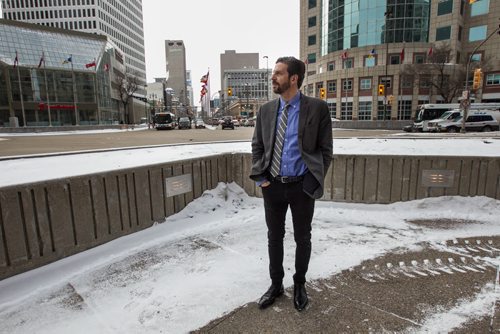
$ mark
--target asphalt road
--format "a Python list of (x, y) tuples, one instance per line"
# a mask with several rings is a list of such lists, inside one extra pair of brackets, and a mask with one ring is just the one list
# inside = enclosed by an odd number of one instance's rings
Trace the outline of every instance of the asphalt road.
[[(62, 133), (44, 133), (25, 135), (0, 135), (0, 157), (75, 151), (144, 146), (181, 143), (223, 141), (251, 140), (254, 131), (254, 127), (239, 127), (234, 130), (223, 130), (219, 127), (215, 129), (166, 130), (160, 131), (152, 129), (140, 129), (103, 133), (74, 133), (70, 135)], [(334, 137), (366, 137), (387, 136), (401, 131), (375, 130), (333, 130)]]

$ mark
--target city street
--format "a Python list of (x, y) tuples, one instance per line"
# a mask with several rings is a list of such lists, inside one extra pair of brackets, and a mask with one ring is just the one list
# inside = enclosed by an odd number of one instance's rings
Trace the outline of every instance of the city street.
[[(95, 133), (80, 133), (69, 135), (64, 135), (60, 133), (44, 133), (24, 135), (8, 135), (0, 133), (0, 157), (35, 154), (88, 150), (156, 145), (184, 143), (251, 140), (254, 131), (254, 127), (238, 127), (233, 130), (223, 130), (219, 127), (215, 129), (168, 130), (159, 131), (152, 129), (137, 128), (133, 130)], [(373, 137), (388, 136), (404, 132), (401, 131), (375, 130), (344, 130), (339, 129), (333, 131), (334, 138), (349, 137)]]

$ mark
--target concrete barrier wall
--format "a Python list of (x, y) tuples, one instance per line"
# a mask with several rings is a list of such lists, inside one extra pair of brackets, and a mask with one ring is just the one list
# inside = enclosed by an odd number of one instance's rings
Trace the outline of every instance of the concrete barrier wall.
[[(215, 188), (219, 182), (236, 182), (251, 196), (262, 197), (261, 191), (248, 177), (251, 167), (251, 154), (224, 154), (177, 162), (154, 165), (3, 188), (0, 189), (0, 279), (38, 267), (107, 242), (114, 239), (149, 227), (154, 223), (182, 210), (188, 203), (197, 198), (206, 190)], [(367, 203), (389, 203), (442, 195), (485, 196), (500, 199), (500, 158), (472, 158), (400, 156), (370, 156), (336, 155), (325, 179), (325, 193), (322, 200)], [(186, 175), (192, 183), (191, 191), (178, 195), (167, 196), (166, 182), (169, 177)], [(425, 171), (452, 171), (453, 180), (447, 179), (447, 187), (427, 187), (422, 177)]]
[[(198, 159), (122, 170), (10, 187), (0, 189), (0, 279), (32, 269), (107, 242), (114, 239), (149, 227), (154, 223), (182, 210), (189, 202), (198, 197), (206, 190), (215, 188), (218, 182), (232, 182), (232, 155), (217, 155)], [(189, 174), (192, 181), (192, 191), (171, 197), (166, 196), (166, 179), (170, 177)]]

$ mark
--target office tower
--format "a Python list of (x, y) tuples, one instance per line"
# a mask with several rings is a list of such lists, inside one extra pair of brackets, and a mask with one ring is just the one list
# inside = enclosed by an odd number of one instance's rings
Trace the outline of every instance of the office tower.
[(129, 73), (136, 73), (142, 84), (146, 84), (145, 55), (142, 4), (142, 0), (32, 0), (28, 1), (10, 0), (1, 0), (4, 19), (22, 21), (47, 26), (98, 34), (106, 35), (114, 44), (118, 46), (125, 55), (125, 65)]
[[(341, 0), (335, 1), (315, 0), (300, 0), (300, 54), (307, 67), (303, 90), (306, 94), (324, 98), (329, 105), (332, 116), (341, 120), (364, 121), (388, 119), (395, 120), (408, 120), (414, 117), (418, 104), (452, 102), (458, 102), (465, 87), (465, 70), (470, 60), (475, 66), (484, 66), (484, 78), (481, 89), (473, 91), (475, 102), (500, 102), (500, 36), (494, 32), (499, 28), (500, 2), (496, 0), (467, 1), (459, 0), (443, 0), (439, 1), (417, 0), (406, 1), (392, 0)], [(412, 66), (433, 64), (436, 50), (446, 47), (450, 49), (449, 56), (442, 60), (442, 79), (454, 78), (461, 72), (462, 78), (456, 81), (458, 88), (452, 97), (435, 85), (436, 71), (427, 75), (411, 76), (405, 71)]]
[(167, 86), (173, 90), (173, 100), (178, 102), (181, 105), (188, 106), (189, 102), (187, 92), (187, 79), (185, 46), (182, 40), (166, 40), (165, 43), (166, 70), (167, 74)]
[(226, 53), (220, 54), (220, 68), (221, 88), (223, 91), (227, 91), (228, 86), (226, 86), (225, 71), (229, 70), (252, 69), (259, 69), (259, 53), (238, 53), (234, 50), (225, 50)]

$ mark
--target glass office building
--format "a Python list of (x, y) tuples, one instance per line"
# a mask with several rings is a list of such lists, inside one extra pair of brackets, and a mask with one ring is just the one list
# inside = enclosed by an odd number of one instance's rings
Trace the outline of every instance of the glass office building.
[[(324, 92), (332, 117), (345, 121), (408, 120), (414, 117), (418, 105), (428, 103), (457, 102), (465, 86), (465, 68), (469, 59), (474, 63), (472, 67), (483, 66), (484, 79), (481, 88), (475, 91), (473, 97), (476, 102), (500, 102), (500, 45), (497, 34), (500, 11), (499, 1), (485, 0), (472, 2), (460, 0), (300, 0), (300, 57), (307, 62), (306, 75), (302, 89), (305, 94), (317, 97)], [(438, 86), (440, 78), (438, 71), (432, 72), (427, 65), (433, 62), (439, 48), (450, 51), (443, 63), (442, 86)], [(430, 73), (416, 73), (410, 70), (427, 68)], [(447, 82), (453, 82), (454, 88), (447, 90)]]
[(105, 36), (77, 32), (31, 24), (0, 19), (0, 126), (47, 126), (84, 125), (118, 123), (120, 119), (118, 102), (111, 88), (111, 75), (109, 69), (120, 70), (116, 63), (116, 54), (120, 54), (116, 47), (109, 42)]

